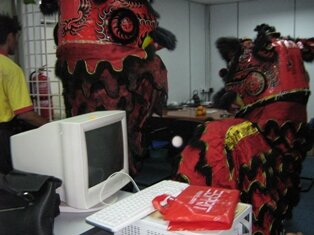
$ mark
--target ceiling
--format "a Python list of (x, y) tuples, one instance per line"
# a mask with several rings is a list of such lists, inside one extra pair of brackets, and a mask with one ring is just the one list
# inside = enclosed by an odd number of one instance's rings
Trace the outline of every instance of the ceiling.
[(227, 3), (231, 3), (245, 1), (250, 1), (248, 0), (192, 0), (190, 1), (197, 2), (207, 4), (218, 4)]

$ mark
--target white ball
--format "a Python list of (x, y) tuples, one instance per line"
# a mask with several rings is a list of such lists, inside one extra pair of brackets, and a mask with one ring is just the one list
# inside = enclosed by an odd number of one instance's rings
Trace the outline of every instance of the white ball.
[(182, 137), (178, 136), (174, 136), (172, 139), (172, 145), (177, 148), (181, 147), (183, 143), (183, 141)]

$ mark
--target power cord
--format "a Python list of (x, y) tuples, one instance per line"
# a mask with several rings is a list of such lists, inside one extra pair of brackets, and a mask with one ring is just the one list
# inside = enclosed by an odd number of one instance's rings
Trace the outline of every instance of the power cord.
[(102, 198), (103, 193), (106, 187), (108, 180), (114, 176), (118, 174), (121, 174), (129, 178), (133, 185), (133, 188), (134, 186), (136, 192), (139, 192), (140, 190), (133, 178), (128, 174), (124, 172), (120, 171), (112, 173), (109, 177), (108, 177), (104, 183), (99, 195), (99, 199), (100, 203), (106, 206), (110, 205), (116, 202), (117, 201), (117, 197), (116, 199), (109, 203), (106, 203)]

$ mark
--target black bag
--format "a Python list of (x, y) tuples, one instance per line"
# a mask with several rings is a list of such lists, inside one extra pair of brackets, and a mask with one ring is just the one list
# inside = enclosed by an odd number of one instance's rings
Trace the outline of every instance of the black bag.
[(13, 170), (7, 175), (0, 174), (0, 235), (48, 235), (53, 234), (54, 219), (59, 213), (60, 198), (56, 191), (57, 188), (61, 186), (61, 180), (54, 177), (17, 171)]

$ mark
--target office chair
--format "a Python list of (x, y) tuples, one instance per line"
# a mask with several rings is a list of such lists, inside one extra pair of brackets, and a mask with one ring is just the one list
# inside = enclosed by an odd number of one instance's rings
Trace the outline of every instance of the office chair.
[[(196, 127), (201, 123), (201, 121), (179, 120), (180, 119), (157, 117), (152, 117), (147, 120), (142, 130), (143, 136), (143, 145), (145, 150), (145, 154), (142, 158), (138, 174), (134, 177), (135, 181), (139, 186), (141, 188), (149, 186), (162, 180), (172, 178), (175, 172), (176, 157), (181, 152), (192, 136)], [(177, 145), (172, 143), (174, 137), (182, 142)]]
[(304, 188), (302, 186), (301, 191), (302, 192), (309, 192), (311, 189), (314, 183), (314, 178), (309, 177), (305, 177), (301, 176), (301, 181), (304, 181), (308, 182), (308, 186)]

